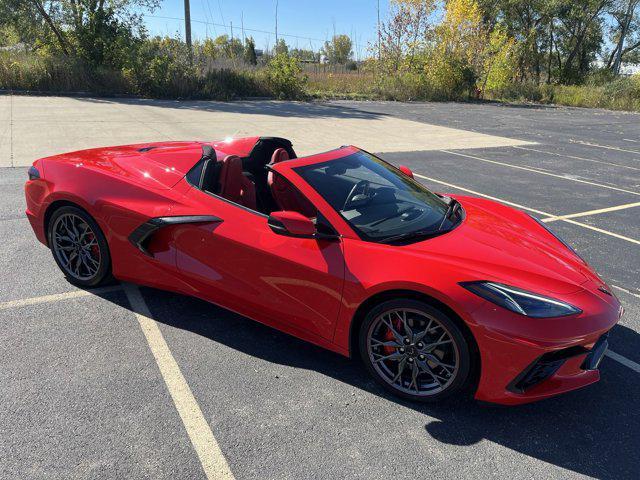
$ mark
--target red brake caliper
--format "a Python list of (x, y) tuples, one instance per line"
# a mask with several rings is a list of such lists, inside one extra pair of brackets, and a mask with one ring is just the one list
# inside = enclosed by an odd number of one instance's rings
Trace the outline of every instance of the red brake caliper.
[[(387, 329), (387, 330), (384, 336), (385, 341), (393, 341), (396, 339), (395, 338), (391, 330)], [(386, 354), (389, 355), (395, 352), (395, 348), (391, 346), (387, 346), (383, 347), (383, 349)], [(396, 320), (394, 321), (392, 320), (395, 329), (399, 332), (401, 331), (400, 320)]]
[[(100, 257), (99, 245), (98, 247), (97, 242), (96, 240), (96, 244), (92, 245), (91, 247), (91, 251), (94, 256), (94, 259), (98, 260)], [(95, 236), (92, 232), (88, 235), (89, 239), (89, 243), (93, 242), (95, 240)]]

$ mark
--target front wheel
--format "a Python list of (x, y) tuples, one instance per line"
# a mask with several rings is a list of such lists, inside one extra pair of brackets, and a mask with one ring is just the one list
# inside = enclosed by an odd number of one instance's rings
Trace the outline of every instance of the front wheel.
[(469, 377), (471, 358), (469, 346), (458, 326), (449, 317), (439, 310), (423, 302), (405, 299), (387, 301), (373, 308), (366, 316), (359, 333), (359, 348), (363, 362), (374, 379), (386, 389), (396, 395), (412, 400), (423, 402), (434, 402), (460, 391), (466, 384)]
[(48, 226), (48, 240), (54, 259), (67, 278), (70, 282), (81, 287), (93, 287), (106, 282), (110, 279), (111, 260), (107, 242), (100, 228), (93, 218), (83, 210), (73, 206), (65, 206), (58, 209), (53, 213)]

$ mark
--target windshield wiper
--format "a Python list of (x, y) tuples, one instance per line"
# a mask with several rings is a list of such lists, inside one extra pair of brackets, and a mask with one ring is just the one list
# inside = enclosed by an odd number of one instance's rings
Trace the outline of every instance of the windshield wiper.
[(461, 205), (458, 201), (452, 198), (451, 198), (446, 211), (440, 224), (438, 228), (438, 231), (442, 231), (442, 228), (445, 222), (450, 216), (455, 214), (459, 209)]
[(426, 239), (436, 237), (446, 233), (451, 230), (450, 227), (449, 229), (429, 230), (421, 230), (390, 236), (382, 239), (379, 243), (389, 243), (399, 241), (411, 240), (419, 238)]

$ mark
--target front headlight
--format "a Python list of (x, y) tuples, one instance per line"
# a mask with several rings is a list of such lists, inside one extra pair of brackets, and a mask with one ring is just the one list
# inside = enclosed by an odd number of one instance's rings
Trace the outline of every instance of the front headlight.
[(545, 318), (565, 316), (581, 313), (581, 310), (565, 302), (510, 286), (498, 283), (486, 281), (479, 281), (475, 282), (464, 282), (460, 283), (461, 286), (475, 294), (495, 304), (519, 314), (535, 318)]

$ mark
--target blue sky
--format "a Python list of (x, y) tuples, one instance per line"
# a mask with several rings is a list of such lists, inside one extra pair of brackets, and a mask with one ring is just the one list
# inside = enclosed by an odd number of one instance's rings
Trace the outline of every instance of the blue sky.
[[(309, 48), (310, 42), (315, 50), (319, 48), (324, 40), (329, 39), (334, 32), (349, 34), (354, 41), (354, 53), (365, 57), (368, 43), (374, 41), (376, 33), (376, 16), (377, 0), (278, 0), (278, 31), (291, 47)], [(191, 0), (192, 38), (203, 38), (207, 35), (211, 37), (225, 33), (230, 34), (230, 25), (233, 24), (233, 34), (238, 37), (242, 35), (241, 25), (243, 20), (246, 35), (254, 37), (258, 48), (263, 48), (275, 42), (275, 34), (252, 31), (248, 29), (275, 32), (275, 0)], [(184, 35), (184, 6), (184, 0), (164, 0), (161, 7), (152, 14), (145, 15), (145, 22), (151, 34)], [(388, 11), (388, 0), (380, 0), (381, 18)], [(223, 24), (228, 26), (212, 25), (199, 22)]]

